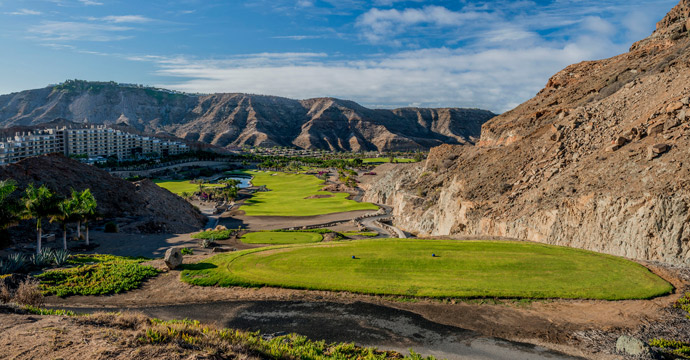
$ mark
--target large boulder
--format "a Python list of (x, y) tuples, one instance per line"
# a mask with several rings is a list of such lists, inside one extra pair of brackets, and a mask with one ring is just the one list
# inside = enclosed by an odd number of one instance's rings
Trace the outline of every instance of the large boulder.
[(640, 340), (636, 338), (625, 335), (621, 335), (617, 340), (616, 344), (616, 348), (617, 352), (625, 354), (634, 356), (647, 355), (651, 355), (650, 347)]
[(164, 257), (164, 261), (167, 267), (171, 270), (175, 269), (181, 265), (183, 261), (183, 256), (179, 248), (173, 248), (169, 248), (166, 252)]

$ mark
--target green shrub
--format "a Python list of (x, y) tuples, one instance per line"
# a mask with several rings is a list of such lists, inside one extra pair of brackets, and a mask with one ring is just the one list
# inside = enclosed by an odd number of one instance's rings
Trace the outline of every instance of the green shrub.
[(181, 254), (184, 255), (193, 255), (194, 253), (193, 249), (187, 248), (182, 248), (181, 250)]
[(143, 281), (158, 274), (160, 271), (150, 266), (144, 266), (139, 263), (145, 260), (105, 255), (87, 255), (70, 258), (71, 263), (84, 264), (73, 268), (47, 271), (35, 277), (41, 281), (40, 287), (44, 295), (56, 295), (62, 297), (72, 295), (102, 295), (118, 293), (138, 288)]
[(80, 315), (70, 310), (56, 309), (48, 309), (27, 305), (22, 308), (28, 313), (36, 315), (45, 315), (68, 316), (78, 316)]
[(104, 232), (107, 233), (116, 233), (119, 231), (118, 226), (116, 222), (111, 221), (107, 223), (106, 223), (104, 227)]
[(195, 239), (205, 239), (222, 240), (229, 239), (233, 234), (235, 230), (226, 229), (228, 230), (210, 230), (197, 233), (193, 234), (191, 237)]
[(687, 293), (676, 302), (675, 307), (679, 308), (687, 312), (688, 314), (687, 316), (689, 320), (690, 318), (690, 292), (688, 293)]
[(649, 341), (649, 346), (657, 347), (663, 350), (664, 352), (678, 356), (682, 358), (687, 358), (690, 354), (690, 343), (675, 340), (671, 340), (660, 338), (656, 338)]

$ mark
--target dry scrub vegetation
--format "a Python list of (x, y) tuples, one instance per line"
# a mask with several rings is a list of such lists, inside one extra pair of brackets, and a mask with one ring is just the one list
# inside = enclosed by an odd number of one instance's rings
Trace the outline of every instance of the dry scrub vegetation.
[[(425, 359), (415, 353), (406, 357), (399, 353), (358, 347), (353, 344), (328, 344), (322, 341), (314, 341), (294, 334), (275, 337), (231, 329), (223, 329), (188, 320), (174, 321), (164, 321), (133, 313), (98, 313), (85, 316), (42, 316), (38, 322), (26, 322), (26, 315), (16, 319), (2, 319), (10, 323), (10, 330), (0, 332), (0, 345), (12, 343), (12, 333), (36, 333), (32, 344), (19, 344), (8, 349), (10, 358), (39, 358), (46, 353), (55, 358), (63, 357), (70, 358), (84, 357), (89, 358), (127, 359), (134, 358), (176, 359), (337, 359)], [(0, 317), (17, 317), (20, 315), (0, 315)], [(38, 311), (29, 310), (33, 315)], [(56, 330), (51, 336), (50, 329)]]

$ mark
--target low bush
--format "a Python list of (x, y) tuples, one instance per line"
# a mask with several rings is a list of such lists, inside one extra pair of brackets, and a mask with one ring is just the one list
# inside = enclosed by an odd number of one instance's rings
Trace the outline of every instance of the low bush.
[(688, 314), (687, 316), (689, 320), (690, 318), (690, 292), (688, 293), (687, 293), (676, 302), (675, 307), (679, 308), (687, 312)]
[(182, 255), (193, 255), (194, 253), (193, 249), (187, 248), (183, 248), (180, 250)]
[(204, 231), (197, 233), (193, 234), (191, 237), (195, 239), (204, 239), (223, 240), (228, 239), (234, 234), (234, 230), (225, 229), (227, 230), (212, 230)]
[(118, 233), (119, 229), (118, 230), (118, 225), (116, 222), (110, 221), (111, 222), (107, 222), (104, 227), (104, 232), (107, 233)]
[(649, 341), (649, 345), (655, 347), (662, 349), (663, 352), (676, 356), (673, 357), (690, 358), (690, 343), (660, 338), (656, 338)]
[(209, 239), (203, 239), (201, 243), (202, 248), (206, 249), (214, 247), (217, 245), (212, 237)]
[(0, 303), (5, 304), (9, 303), (12, 299), (13, 295), (11, 291), (5, 282), (0, 282)]
[(14, 294), (13, 300), (18, 304), (39, 307), (44, 304), (44, 298), (37, 281), (31, 279), (27, 279), (21, 283)]
[(57, 309), (47, 309), (29, 305), (27, 305), (22, 308), (28, 313), (38, 315), (45, 315), (68, 316), (78, 316), (78, 314), (74, 312), (69, 310)]
[(160, 271), (150, 266), (145, 266), (140, 264), (145, 259), (138, 259), (105, 255), (86, 255), (71, 258), (70, 263), (83, 264), (73, 268), (47, 271), (37, 276), (41, 283), (40, 288), (45, 295), (54, 295), (62, 297), (72, 295), (102, 295), (118, 293), (134, 289), (140, 286), (143, 281), (158, 274)]

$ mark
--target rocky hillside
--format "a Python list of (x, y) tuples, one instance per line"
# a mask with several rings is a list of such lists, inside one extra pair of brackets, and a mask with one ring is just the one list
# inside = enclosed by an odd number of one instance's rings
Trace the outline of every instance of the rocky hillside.
[(421, 234), (497, 235), (582, 248), (639, 259), (690, 265), (690, 86), (690, 0), (682, 0), (659, 24), (651, 36), (634, 44), (629, 52), (609, 59), (574, 64), (554, 75), (538, 95), (513, 110), (492, 119), (484, 125), (478, 146), (443, 146), (434, 148), (425, 164), (397, 167), (369, 184), (366, 200), (394, 205), (398, 224), (404, 229)]
[(97, 210), (104, 218), (117, 218), (119, 224), (124, 231), (151, 233), (163, 232), (170, 233), (185, 233), (197, 230), (205, 225), (207, 218), (185, 200), (159, 187), (149, 180), (132, 183), (113, 176), (106, 172), (59, 155), (47, 155), (28, 159), (0, 168), (0, 179), (13, 179), (17, 181), (21, 190), (31, 183), (44, 184), (54, 191), (68, 197), (72, 188), (79, 191), (89, 188), (98, 202)]
[(82, 81), (70, 81), (57, 86), (0, 96), (0, 126), (34, 125), (62, 118), (72, 121), (102, 124), (124, 123), (147, 133), (165, 133), (189, 140), (203, 142), (223, 147), (248, 145), (269, 147), (274, 146), (294, 146), (309, 149), (350, 150), (371, 150), (388, 151), (425, 149), (447, 143), (456, 144), (474, 143), (479, 137), (481, 126), (495, 115), (489, 111), (451, 108), (435, 109), (407, 108), (392, 110), (376, 110), (365, 108), (354, 102), (330, 98), (319, 98), (298, 101), (279, 97), (242, 94), (216, 94), (200, 96), (174, 93), (168, 91), (109, 83), (98, 83)]

